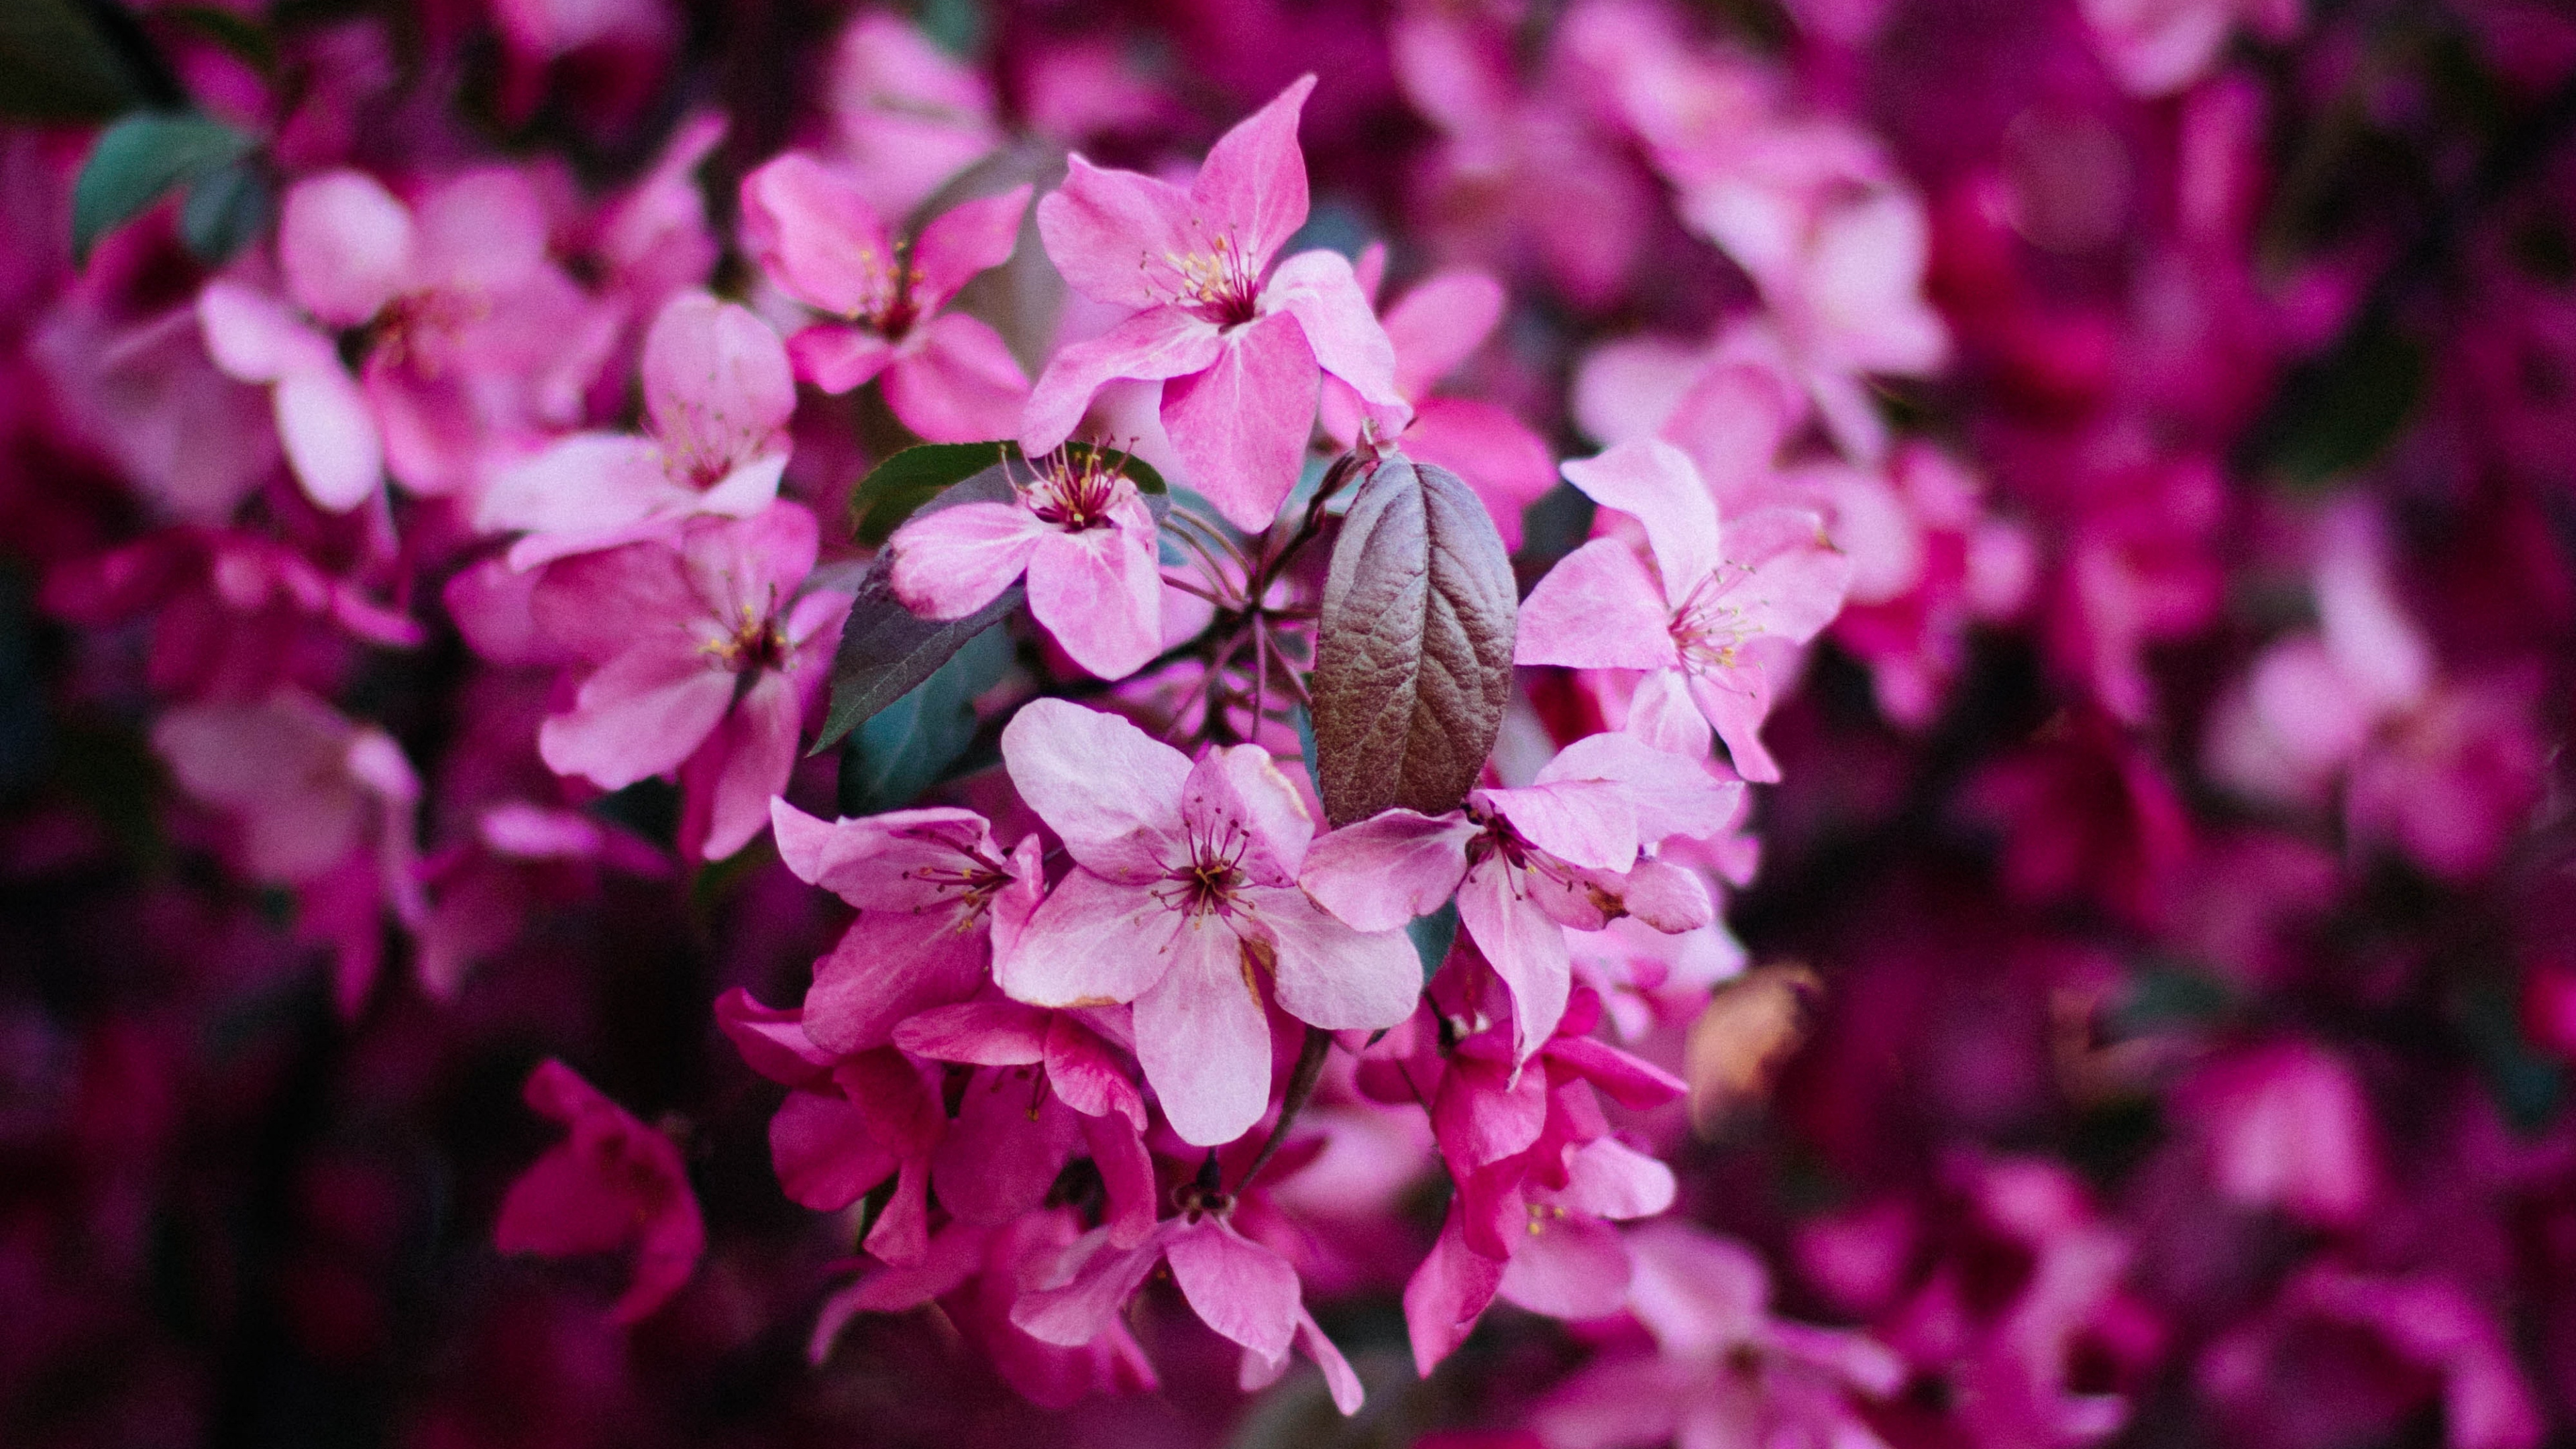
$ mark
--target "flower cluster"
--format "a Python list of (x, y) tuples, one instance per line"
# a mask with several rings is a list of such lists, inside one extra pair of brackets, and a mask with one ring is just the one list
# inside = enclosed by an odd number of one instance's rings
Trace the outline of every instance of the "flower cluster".
[(874, 6), (753, 16), (695, 0), (330, 7), (38, 6), (60, 53), (8, 62), (0, 158), (0, 732), (0, 1236), (0, 1439), (33, 1444), (354, 1436), (445, 1446), (786, 1440), (1887, 1449), (2152, 1443), (2534, 1449), (2576, 1431), (2576, 943), (2561, 754), (2576, 657), (2576, 25), (2523, 0), (2331, 9), (2287, 0), (1807, 0), (1714, 10), (1658, 0)]

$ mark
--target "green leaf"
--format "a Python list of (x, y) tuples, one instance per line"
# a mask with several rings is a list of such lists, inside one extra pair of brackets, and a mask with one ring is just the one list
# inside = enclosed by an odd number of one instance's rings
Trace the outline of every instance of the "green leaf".
[(854, 491), (851, 502), (854, 534), (861, 543), (881, 547), (888, 537), (925, 503), (948, 488), (988, 469), (997, 469), (1014, 450), (1000, 441), (951, 444), (925, 444), (898, 451), (869, 472)]
[(1459, 913), (1454, 899), (1430, 914), (1416, 918), (1407, 924), (1406, 931), (1421, 961), (1424, 981), (1427, 985), (1449, 953), (1459, 927)]
[(840, 779), (840, 809), (846, 815), (864, 815), (905, 807), (942, 778), (974, 742), (979, 725), (972, 703), (999, 682), (1010, 667), (1014, 651), (1007, 631), (992, 626), (972, 639), (922, 683), (858, 726), (844, 753)]
[(137, 216), (174, 187), (227, 166), (247, 155), (255, 144), (253, 138), (206, 116), (185, 112), (137, 112), (102, 131), (76, 181), (73, 200), (73, 239), (76, 258), (83, 261), (98, 238)]
[(2368, 465), (2401, 433), (2422, 390), (2426, 364), (2423, 348), (2387, 320), (2374, 318), (2361, 325), (2332, 352), (2303, 368), (2284, 385), (2265, 430), (2270, 435), (2269, 460), (2275, 470), (2293, 484), (2311, 487)]
[(257, 166), (244, 158), (205, 174), (192, 186), (181, 211), (180, 230), (183, 241), (196, 256), (210, 266), (218, 266), (265, 229), (271, 216), (272, 198), (267, 182)]

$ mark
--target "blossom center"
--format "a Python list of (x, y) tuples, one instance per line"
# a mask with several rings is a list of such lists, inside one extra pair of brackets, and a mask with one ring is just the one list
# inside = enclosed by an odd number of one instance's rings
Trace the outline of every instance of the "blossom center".
[(730, 633), (708, 642), (703, 649), (726, 671), (745, 674), (784, 668), (790, 649), (783, 625), (773, 611), (763, 611), (746, 602)]
[(1176, 304), (1223, 328), (1249, 322), (1258, 315), (1259, 278), (1254, 260), (1234, 243), (1230, 235), (1219, 233), (1188, 253), (1166, 254), (1164, 260), (1178, 278)]
[(1069, 448), (1059, 448), (1032, 464), (1033, 480), (1020, 489), (1027, 506), (1040, 520), (1074, 533), (1110, 525), (1110, 508), (1135, 487), (1122, 472), (1123, 455), (1116, 460), (1099, 448), (1084, 449), (1077, 458)]
[(428, 376), (438, 372), (438, 345), (490, 315), (490, 301), (478, 291), (456, 288), (428, 288), (392, 298), (366, 326), (365, 336), (368, 353), (389, 366), (410, 366)]
[(1737, 665), (1737, 652), (1752, 631), (1745, 627), (1744, 611), (1727, 597), (1725, 586), (1720, 582), (1721, 569), (1702, 578), (1673, 613), (1669, 633), (1686, 665), (1696, 670), (1728, 669)]
[(911, 263), (909, 243), (898, 243), (891, 258), (882, 256), (872, 247), (862, 248), (858, 261), (863, 280), (859, 300), (850, 314), (851, 320), (867, 325), (888, 341), (900, 341), (919, 319), (920, 311), (912, 296), (913, 288), (923, 280), (921, 269)]
[(1249, 880), (1239, 864), (1250, 846), (1250, 836), (1239, 826), (1227, 821), (1219, 831), (1207, 835), (1191, 832), (1188, 856), (1152, 892), (1167, 908), (1179, 911), (1195, 920), (1210, 915), (1231, 916), (1244, 904), (1239, 897)]

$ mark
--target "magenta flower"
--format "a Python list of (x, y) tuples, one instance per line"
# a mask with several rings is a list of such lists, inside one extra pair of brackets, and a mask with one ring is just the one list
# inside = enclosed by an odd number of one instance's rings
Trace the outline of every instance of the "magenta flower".
[(527, 531), (508, 556), (518, 569), (651, 536), (697, 515), (749, 519), (773, 503), (791, 451), (785, 428), (796, 402), (787, 352), (769, 325), (739, 306), (693, 290), (674, 297), (661, 309), (645, 339), (642, 374), (648, 436), (591, 431), (568, 436), (494, 477), (475, 510), (476, 526), (488, 532)]
[(1012, 503), (968, 502), (926, 511), (907, 521), (890, 539), (892, 589), (910, 610), (930, 618), (957, 619), (974, 614), (1025, 573), (1030, 611), (1078, 665), (1107, 680), (1129, 676), (1162, 652), (1163, 636), (1156, 525), (1137, 488), (1110, 458), (1095, 450), (1075, 459), (1061, 449), (1038, 458)]
[(1244, 1377), (1258, 1385), (1283, 1371), (1292, 1347), (1301, 1347), (1323, 1372), (1337, 1409), (1348, 1416), (1360, 1407), (1363, 1392), (1356, 1375), (1304, 1306), (1297, 1269), (1275, 1251), (1242, 1235), (1226, 1219), (1227, 1204), (1201, 1205), (1194, 1196), (1188, 1211), (1165, 1220), (1138, 1246), (1120, 1248), (1107, 1227), (1091, 1230), (1063, 1250), (1050, 1274), (1012, 1308), (1011, 1321), (1037, 1340), (1067, 1346), (1087, 1345), (1117, 1328), (1119, 1313), (1157, 1264), (1167, 1265), (1185, 1300), (1208, 1327), (1245, 1348)]
[(548, 717), (539, 734), (540, 755), (557, 774), (583, 776), (606, 790), (653, 776), (681, 770), (687, 800), (682, 849), (707, 860), (731, 855), (758, 834), (793, 765), (807, 695), (819, 686), (849, 605), (848, 596), (824, 590), (795, 597), (816, 559), (817, 531), (812, 515), (796, 504), (778, 503), (751, 518), (697, 520), (672, 543), (648, 541), (565, 560), (550, 567), (533, 600), (539, 628), (590, 665), (569, 710)]
[[(1770, 710), (1775, 681), (1790, 669), (1794, 648), (1813, 638), (1840, 609), (1849, 575), (1848, 562), (1823, 542), (1820, 519), (1803, 511), (1763, 510), (1739, 519), (1722, 539), (1716, 506), (1687, 455), (1660, 440), (1642, 440), (1563, 466), (1567, 479), (1603, 505), (1632, 515), (1642, 524), (1654, 557), (1651, 569), (1625, 541), (1597, 538), (1560, 561), (1532, 592), (1521, 611), (1515, 662), (1649, 671), (1632, 705), (1630, 728), (1665, 748), (1706, 754), (1706, 728), (1714, 727), (1745, 779), (1774, 783), (1780, 773), (1757, 733)], [(1694, 707), (1706, 726), (1687, 720)]]
[(1219, 139), (1188, 189), (1132, 172), (1100, 169), (1076, 154), (1067, 183), (1038, 204), (1039, 228), (1051, 258), (1075, 290), (1100, 302), (1137, 309), (1104, 334), (1059, 349), (1037, 382), (1021, 425), (1020, 443), (1034, 457), (1071, 437), (1097, 391), (1120, 377), (1160, 383), (1161, 419), (1193, 486), (1243, 529), (1264, 529), (1296, 482), (1315, 415), (1321, 373), (1339, 377), (1392, 426), (1408, 415), (1395, 383), (1393, 349), (1343, 256), (1323, 249), (1303, 252), (1272, 265), (1278, 250), (1308, 217), (1307, 178), (1295, 131), (1314, 78), (1307, 75)]
[(1510, 995), (1513, 1058), (1525, 1062), (1554, 1032), (1570, 998), (1571, 964), (1561, 926), (1593, 931), (1626, 914), (1667, 933), (1698, 929), (1712, 920), (1712, 905), (1700, 877), (1643, 853), (1668, 837), (1715, 835), (1733, 815), (1742, 782), (1716, 780), (1697, 762), (1653, 749), (1629, 734), (1587, 736), (1562, 752), (1526, 787), (1472, 791), (1463, 809), (1436, 817), (1398, 808), (1327, 834), (1308, 852), (1301, 883), (1331, 914), (1363, 931), (1396, 929), (1456, 897), (1461, 923)]
[(1068, 1007), (1134, 1002), (1136, 1053), (1174, 1128), (1189, 1143), (1210, 1146), (1232, 1141), (1260, 1119), (1268, 1102), (1272, 1052), (1263, 986), (1290, 1017), (1331, 1030), (1389, 1028), (1411, 1013), (1420, 985), (1419, 959), (1399, 929), (1355, 930), (1324, 912), (1296, 884), (1314, 828), (1298, 793), (1256, 745), (1215, 750), (1196, 764), (1121, 719), (1060, 700), (1041, 699), (1024, 706), (1002, 733), (1003, 758), (1022, 797), (1063, 841), (1076, 864), (996, 961), (996, 981), (1014, 998), (1041, 1006)]
[(818, 961), (804, 1005), (803, 1028), (820, 1047), (845, 1055), (885, 1044), (902, 1020), (928, 1008), (964, 1001), (975, 994), (989, 967), (993, 935), (1027, 919), (1042, 884), (1034, 835), (1006, 854), (995, 844), (983, 816), (953, 807), (911, 810), (826, 823), (779, 799), (769, 805), (780, 856), (799, 878), (834, 892), (861, 912), (830, 955)]
[(632, 1284), (610, 1311), (612, 1320), (628, 1324), (650, 1315), (688, 1281), (705, 1246), (705, 1228), (678, 1151), (673, 1141), (635, 1118), (556, 1059), (538, 1065), (524, 1086), (530, 1108), (571, 1130), (569, 1137), (539, 1158), (511, 1186), (500, 1210), (494, 1241), (502, 1251), (566, 1257), (635, 1248), (635, 1266)]
[(911, 431), (931, 441), (966, 442), (1003, 436), (1015, 429), (1029, 390), (1026, 376), (1000, 336), (984, 321), (942, 308), (972, 276), (1009, 260), (1029, 195), (1028, 186), (962, 203), (925, 225), (916, 237), (899, 240), (855, 186), (810, 154), (790, 151), (749, 174), (741, 185), (744, 231), (766, 275), (793, 299), (844, 321), (819, 323), (797, 332), (787, 343), (799, 376), (836, 395), (878, 378), (888, 406)]
[[(494, 169), (462, 175), (428, 192), (416, 211), (361, 171), (339, 170), (308, 178), (290, 190), (282, 208), (277, 249), (289, 306), (242, 282), (218, 279), (200, 293), (197, 315), (218, 368), (241, 381), (272, 385), (279, 438), (297, 478), (316, 505), (343, 513), (373, 495), (387, 467), (412, 492), (445, 495), (475, 481), (494, 436), (570, 422), (614, 335), (614, 316), (594, 306), (548, 257), (548, 220), (532, 183), (518, 172)], [(367, 355), (357, 377), (341, 362), (334, 333), (363, 327)]]

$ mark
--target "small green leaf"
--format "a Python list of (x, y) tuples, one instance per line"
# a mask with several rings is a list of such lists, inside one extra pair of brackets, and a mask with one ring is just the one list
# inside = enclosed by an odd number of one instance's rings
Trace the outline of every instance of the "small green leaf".
[(1459, 913), (1454, 899), (1430, 914), (1416, 918), (1407, 924), (1406, 931), (1421, 961), (1424, 981), (1427, 985), (1449, 953), (1459, 927)]
[(255, 165), (244, 158), (205, 174), (192, 186), (180, 214), (180, 233), (191, 252), (210, 266), (218, 266), (265, 229), (270, 219), (272, 200), (266, 179)]
[(98, 238), (134, 218), (176, 186), (232, 164), (248, 154), (256, 143), (251, 137), (207, 116), (184, 112), (142, 112), (127, 116), (102, 132), (76, 180), (73, 201), (73, 239), (76, 258), (84, 261)]
[(992, 626), (976, 636), (918, 686), (858, 726), (845, 749), (840, 778), (840, 809), (846, 815), (872, 814), (906, 806), (941, 779), (974, 742), (979, 724), (972, 703), (1001, 680), (1014, 658), (1007, 631)]
[(851, 502), (854, 534), (861, 543), (874, 547), (881, 544), (922, 505), (946, 489), (981, 472), (999, 467), (1010, 450), (1003, 442), (978, 442), (954, 444), (925, 444), (898, 451), (869, 472), (854, 491)]

